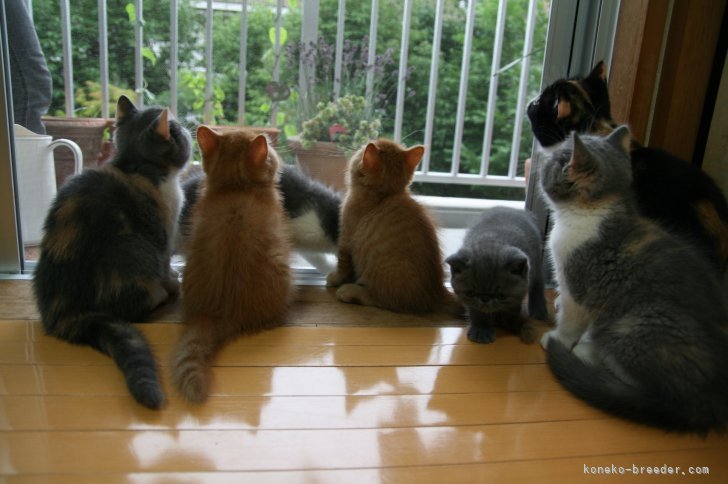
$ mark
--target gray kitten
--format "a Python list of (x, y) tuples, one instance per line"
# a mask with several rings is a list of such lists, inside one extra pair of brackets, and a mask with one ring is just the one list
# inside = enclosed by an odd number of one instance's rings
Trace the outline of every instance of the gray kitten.
[(476, 343), (490, 343), (495, 341), (495, 325), (504, 326), (520, 335), (523, 342), (530, 343), (534, 341), (535, 328), (521, 313), (521, 303), (528, 293), (528, 312), (531, 317), (545, 321), (548, 317), (544, 292), (544, 284), (542, 270), (542, 237), (532, 214), (526, 211), (503, 207), (495, 207), (484, 212), (476, 225), (469, 230), (459, 251), (446, 259), (451, 269), (451, 282), (456, 295), (466, 305), (469, 323), (468, 338)]
[(605, 138), (573, 134), (544, 162), (541, 173), (542, 187), (553, 211), (554, 225), (549, 241), (560, 296), (557, 302), (556, 329), (545, 334), (541, 343), (548, 351), (548, 364), (557, 378), (569, 391), (591, 404), (620, 417), (670, 430), (705, 433), (712, 429), (724, 430), (728, 416), (728, 304), (719, 282), (707, 259), (687, 242), (665, 231), (653, 222), (638, 215), (632, 190), (629, 152), (630, 132), (624, 125)]

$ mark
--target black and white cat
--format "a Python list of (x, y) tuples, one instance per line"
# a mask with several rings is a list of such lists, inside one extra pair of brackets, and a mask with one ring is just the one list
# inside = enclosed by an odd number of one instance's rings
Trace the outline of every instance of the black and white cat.
[(503, 326), (520, 335), (523, 342), (532, 343), (535, 337), (535, 328), (521, 313), (521, 304), (528, 294), (528, 314), (533, 318), (544, 320), (548, 317), (544, 292), (542, 261), (542, 237), (532, 214), (523, 210), (501, 207), (485, 210), (478, 221), (467, 233), (462, 246), (457, 252), (446, 259), (451, 271), (451, 281), (454, 292), (467, 309), (467, 315), (470, 326), (467, 335), (470, 340), (479, 343), (490, 343), (495, 341), (495, 326)]
[(47, 334), (72, 343), (90, 346), (112, 357), (123, 373), (130, 392), (140, 404), (155, 410), (163, 405), (164, 399), (153, 354), (143, 334), (130, 323), (143, 321), (153, 309), (178, 293), (179, 283), (170, 262), (182, 198), (177, 175), (191, 156), (190, 134), (163, 109), (155, 107), (139, 110), (123, 95), (117, 104), (114, 156), (100, 169), (88, 170), (68, 180), (58, 192), (45, 221), (40, 257), (34, 274), (33, 287), (44, 328)]
[[(341, 194), (305, 175), (297, 166), (283, 164), (278, 184), (283, 201), (284, 210), (291, 223), (294, 247), (304, 258), (323, 274), (326, 274), (335, 268), (335, 263), (329, 260), (328, 255), (335, 254), (340, 230), (340, 215), (342, 199)], [(191, 229), (191, 216), (204, 183), (204, 173), (200, 170), (194, 170), (182, 184), (185, 200), (180, 219), (180, 231), (179, 252), (184, 252), (185, 240), (189, 237)]]
[(666, 231), (654, 222), (639, 215), (634, 193), (631, 189), (630, 131), (623, 125), (606, 138), (574, 134), (543, 161), (540, 183), (553, 212), (554, 224), (548, 243), (553, 260), (558, 290), (556, 328), (543, 336), (542, 344), (548, 351), (548, 365), (567, 390), (591, 404), (620, 417), (670, 430), (705, 433), (712, 429), (725, 430), (728, 412), (728, 304), (715, 271), (694, 246)]

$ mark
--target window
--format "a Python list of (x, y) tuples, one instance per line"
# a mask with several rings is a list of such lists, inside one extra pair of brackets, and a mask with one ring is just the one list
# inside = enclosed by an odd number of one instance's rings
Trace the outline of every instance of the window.
[[(367, 98), (367, 119), (379, 118), (382, 135), (411, 144), (424, 143), (430, 148), (417, 173), (415, 189), (434, 207), (445, 227), (464, 227), (472, 216), (493, 200), (508, 200), (521, 206), (525, 197), (523, 162), (532, 152), (532, 138), (523, 107), (547, 82), (588, 69), (595, 59), (609, 58), (618, 1), (538, 0), (375, 0), (356, 2), (342, 0), (214, 1), (173, 0), (158, 2), (81, 0), (77, 2), (33, 0), (34, 21), (55, 83), (50, 115), (108, 118), (118, 95), (125, 92), (139, 104), (167, 104), (191, 128), (195, 123), (256, 125), (279, 129), (279, 152), (292, 163), (293, 155), (285, 140), (299, 133), (307, 112), (302, 107), (311, 89), (325, 87), (317, 100), (328, 101), (351, 93)], [(4, 229), (2, 271), (19, 272), (25, 269), (20, 251), (14, 204), (8, 188), (0, 200)], [(10, 164), (4, 157), (0, 171), (0, 189), (10, 187)], [(9, 154), (12, 131), (6, 118), (0, 130)], [(300, 57), (317, 53), (318, 71)], [(98, 136), (102, 145), (107, 127), (102, 122)], [(329, 60), (325, 77), (321, 68)], [(317, 47), (306, 51), (313, 41)]]

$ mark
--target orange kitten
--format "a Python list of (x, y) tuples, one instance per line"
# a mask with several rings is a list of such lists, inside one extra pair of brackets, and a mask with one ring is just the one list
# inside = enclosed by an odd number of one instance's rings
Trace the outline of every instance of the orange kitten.
[(216, 352), (228, 341), (241, 334), (283, 324), (293, 292), (289, 268), (290, 236), (276, 184), (277, 174), (280, 162), (277, 154), (268, 144), (266, 138), (244, 129), (220, 135), (207, 127), (199, 126), (197, 138), (202, 153), (206, 182), (193, 216), (193, 228), (183, 280), (183, 314), (186, 328), (173, 354), (173, 379), (182, 394), (192, 402), (202, 402), (208, 397), (210, 374), (209, 365)]
[(443, 285), (444, 269), (435, 226), (428, 212), (412, 198), (409, 189), (414, 171), (424, 152), (423, 145), (406, 149), (391, 140), (380, 139), (359, 150), (349, 162), (349, 190), (343, 203), (337, 270), (328, 276), (328, 285), (338, 287), (337, 298), (344, 302), (363, 304), (401, 312), (431, 312), (443, 309), (454, 309), (453, 298)]

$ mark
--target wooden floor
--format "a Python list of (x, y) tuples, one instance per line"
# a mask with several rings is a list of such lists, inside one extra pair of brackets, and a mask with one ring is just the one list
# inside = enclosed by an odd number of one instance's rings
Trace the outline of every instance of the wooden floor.
[[(9, 483), (184, 482), (396, 482), (568, 482), (585, 480), (594, 472), (624, 471), (623, 476), (601, 475), (620, 483), (641, 480), (661, 482), (671, 476), (656, 476), (646, 468), (677, 472), (680, 481), (728, 482), (728, 438), (712, 435), (707, 438), (674, 435), (613, 419), (571, 397), (555, 382), (544, 363), (544, 352), (536, 345), (524, 345), (513, 336), (500, 334), (495, 345), (476, 345), (466, 340), (461, 321), (444, 318), (409, 317), (337, 303), (323, 287), (303, 287), (287, 326), (234, 342), (219, 355), (214, 372), (214, 394), (206, 404), (196, 407), (183, 402), (168, 384), (168, 356), (181, 330), (174, 304), (155, 315), (155, 322), (139, 325), (152, 343), (162, 369), (169, 404), (161, 411), (150, 411), (134, 403), (112, 361), (90, 349), (68, 345), (43, 335), (27, 281), (0, 281), (0, 481)], [(703, 475), (689, 474), (697, 467)]]

